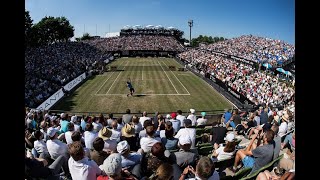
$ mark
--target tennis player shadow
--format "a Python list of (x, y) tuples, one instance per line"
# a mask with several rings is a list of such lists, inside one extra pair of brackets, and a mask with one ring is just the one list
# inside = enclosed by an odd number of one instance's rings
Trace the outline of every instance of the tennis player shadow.
[(133, 95), (136, 97), (148, 96), (145, 94), (135, 94), (137, 95)]

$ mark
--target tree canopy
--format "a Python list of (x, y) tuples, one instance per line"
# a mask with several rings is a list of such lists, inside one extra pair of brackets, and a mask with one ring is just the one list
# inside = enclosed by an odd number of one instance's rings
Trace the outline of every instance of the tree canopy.
[(46, 16), (43, 18), (37, 23), (33, 25), (32, 22), (33, 21), (30, 16), (28, 11), (25, 11), (25, 40), (27, 46), (34, 46), (50, 44), (57, 42), (65, 42), (70, 41), (70, 40), (74, 35), (74, 28), (70, 23), (68, 19), (64, 17), (54, 17), (50, 16), (48, 17)]
[(205, 43), (210, 44), (215, 43), (217, 42), (226, 40), (226, 38), (220, 37), (215, 37), (213, 38), (212, 36), (208, 36), (204, 35), (203, 37), (203, 35), (199, 35), (197, 38), (193, 38), (191, 41), (191, 46), (194, 47), (198, 47), (199, 45), (199, 43)]
[(95, 38), (88, 33), (84, 33), (82, 37), (76, 38), (75, 37), (76, 41), (90, 40)]

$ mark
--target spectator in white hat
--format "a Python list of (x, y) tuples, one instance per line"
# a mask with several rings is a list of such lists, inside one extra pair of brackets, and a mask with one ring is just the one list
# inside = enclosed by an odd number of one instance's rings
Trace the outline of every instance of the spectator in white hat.
[(187, 117), (188, 120), (189, 118), (192, 122), (192, 126), (196, 126), (197, 118), (195, 114), (195, 109), (190, 109), (190, 113)]
[(58, 130), (52, 127), (51, 127), (47, 129), (47, 134), (49, 137), (50, 138), (46, 143), (48, 151), (52, 159), (56, 159), (61, 155), (66, 156), (64, 157), (69, 158), (68, 149), (67, 144), (64, 143), (57, 138), (58, 136)]
[(130, 152), (130, 147), (129, 143), (125, 140), (120, 142), (117, 144), (117, 152), (121, 154), (122, 162), (122, 168), (127, 168), (131, 171), (133, 167), (141, 162), (143, 150), (141, 149), (137, 152)]
[(225, 139), (226, 141), (226, 145), (224, 146), (221, 145), (221, 146), (213, 151), (212, 156), (213, 161), (220, 161), (232, 158), (234, 155), (236, 151), (236, 147), (235, 136), (233, 133), (228, 133)]
[(189, 136), (184, 136), (180, 138), (178, 143), (180, 148), (178, 152), (171, 153), (169, 157), (171, 160), (180, 166), (180, 168), (184, 168), (189, 165), (193, 166), (196, 165), (196, 161), (198, 158), (198, 154), (193, 151), (191, 151), (191, 147), (192, 141)]
[(121, 165), (122, 160), (121, 155), (118, 153), (112, 153), (109, 157), (104, 160), (103, 164), (98, 167), (107, 175), (101, 175), (97, 177), (97, 180), (107, 180), (105, 179), (112, 180), (117, 180), (125, 178), (121, 175), (125, 174), (126, 176), (127, 177), (134, 180), (137, 180), (137, 178), (131, 174), (131, 173), (129, 170), (125, 169), (122, 170), (122, 163)]
[(80, 118), (78, 121), (78, 117), (74, 114), (71, 118), (71, 123), (75, 124), (74, 125), (74, 131), (79, 131), (80, 133)]
[(179, 139), (183, 137), (188, 137), (190, 138), (192, 142), (191, 147), (191, 149), (194, 149), (196, 144), (195, 145), (196, 136), (196, 132), (195, 128), (190, 127), (192, 126), (192, 121), (189, 119), (185, 119), (184, 122), (184, 127), (186, 128), (181, 128), (178, 132), (174, 137)]

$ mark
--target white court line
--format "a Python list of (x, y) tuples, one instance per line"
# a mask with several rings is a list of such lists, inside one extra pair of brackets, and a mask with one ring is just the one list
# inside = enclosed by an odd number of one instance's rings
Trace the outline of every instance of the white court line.
[(163, 67), (161, 65), (157, 59), (157, 61), (158, 63), (162, 69), (165, 73), (167, 77), (171, 83), (178, 95), (179, 94), (181, 93), (178, 93), (177, 89), (176, 88), (168, 76), (166, 72), (167, 71), (164, 71)]
[[(123, 71), (121, 71), (116, 78), (112, 84), (109, 88), (106, 94), (108, 94), (108, 93), (118, 78), (119, 76), (122, 72)], [(126, 65), (127, 66), (129, 61), (128, 60)], [(124, 67), (122, 70), (124, 70), (126, 68)]]
[(142, 73), (142, 81), (143, 79), (143, 74), (144, 64), (143, 62)]
[[(176, 78), (184, 88), (188, 93), (189, 95), (190, 93), (182, 83), (172, 71), (171, 72)], [(164, 61), (163, 63), (167, 66), (167, 65)]]
[[(144, 95), (148, 96), (147, 95), (151, 96), (149, 95), (158, 96), (167, 96), (165, 95), (170, 96), (180, 96), (178, 95), (183, 96), (190, 96), (190, 94), (135, 94), (134, 96)], [(126, 94), (95, 94), (93, 95), (100, 96), (112, 96), (112, 95), (116, 96), (123, 95), (128, 95)]]
[[(106, 79), (102, 85), (95, 94), (99, 94), (98, 93), (105, 84), (111, 77), (114, 73), (116, 71), (112, 72), (113, 73), (109, 76), (110, 77)], [(119, 65), (119, 66), (123, 64), (124, 61)]]

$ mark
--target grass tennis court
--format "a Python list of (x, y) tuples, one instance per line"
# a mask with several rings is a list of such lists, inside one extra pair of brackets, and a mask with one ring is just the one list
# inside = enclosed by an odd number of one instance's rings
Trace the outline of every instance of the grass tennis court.
[[(152, 113), (156, 111), (163, 112), (171, 112), (180, 109), (186, 113), (191, 107), (198, 111), (202, 110), (206, 111), (219, 110), (226, 108), (231, 108), (232, 104), (230, 103), (221, 95), (203, 80), (192, 73), (188, 71), (170, 71), (168, 66), (183, 67), (172, 58), (119, 58), (107, 66), (117, 66), (117, 71), (106, 72), (102, 75), (92, 76), (84, 83), (70, 96), (61, 101), (51, 109), (78, 112), (84, 112), (123, 113), (128, 107), (134, 113), (140, 111), (146, 111)], [(129, 90), (126, 85), (126, 82), (129, 77), (135, 90), (134, 97), (128, 96)]]

